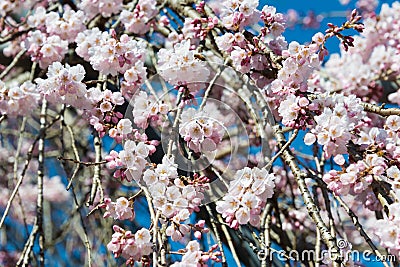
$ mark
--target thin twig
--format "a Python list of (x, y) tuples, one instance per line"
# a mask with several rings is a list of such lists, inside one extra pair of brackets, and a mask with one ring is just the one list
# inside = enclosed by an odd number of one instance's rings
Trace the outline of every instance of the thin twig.
[(260, 236), (261, 240), (264, 239), (264, 245), (265, 255), (268, 257), (263, 258), (261, 262), (261, 267), (265, 267), (270, 265), (269, 258), (270, 260), (269, 253), (269, 249), (271, 241), (270, 240), (270, 225), (272, 217), (271, 215), (272, 205), (269, 201), (266, 206), (264, 210), (261, 215), (261, 221), (260, 226), (265, 230), (260, 232)]
[[(89, 200), (87, 204), (89, 205), (93, 205), (94, 200), (98, 189), (98, 187), (100, 184), (100, 165), (98, 164), (94, 166), (94, 173), (92, 181), (92, 185)], [(96, 131), (95, 133), (94, 141), (95, 155), (95, 162), (100, 162), (101, 160), (101, 142), (100, 138), (97, 133)]]
[(207, 211), (210, 217), (211, 226), (213, 230), (218, 245), (221, 253), (222, 262), (222, 266), (228, 266), (223, 248), (222, 242), (220, 237), (218, 228), (215, 222), (215, 218), (213, 213), (209, 205), (205, 205)]
[[(378, 257), (378, 258), (382, 259), (384, 258), (383, 256), (378, 249), (374, 244), (371, 239), (368, 235), (364, 230), (362, 225), (360, 223), (358, 218), (349, 206), (343, 201), (341, 197), (335, 194), (332, 194), (335, 198), (344, 209), (350, 217), (351, 218), (354, 225), (356, 227), (360, 234)], [(382, 263), (385, 267), (389, 267), (389, 266), (386, 261), (382, 261)]]
[(153, 247), (154, 245), (153, 252), (153, 267), (157, 267), (158, 265), (158, 252), (157, 254), (158, 248), (157, 243), (158, 225), (158, 221), (161, 214), (160, 210), (159, 212), (158, 210), (157, 212), (152, 225), (153, 225), (153, 229), (152, 227), (153, 233)]
[(85, 162), (75, 159), (66, 158), (58, 157), (58, 160), (65, 161), (70, 161), (79, 165), (90, 166), (100, 165), (105, 164), (108, 162), (105, 160), (98, 162)]
[[(69, 183), (67, 187), (67, 191), (70, 187), (72, 192), (75, 205), (76, 205), (76, 211), (80, 217), (80, 221), (82, 226), (83, 232), (84, 237), (83, 242), (87, 250), (88, 256), (88, 266), (91, 267), (92, 263), (91, 248), (86, 225), (85, 225), (83, 217), (81, 213), (82, 206), (78, 200), (75, 192), (73, 184), (71, 183), (73, 179), (74, 175), (76, 175), (78, 168), (79, 170), (79, 164), (75, 169)], [(62, 148), (61, 155), (64, 155), (65, 151), (65, 145), (63, 137), (63, 127), (66, 126), (71, 138), (71, 142), (74, 154), (78, 161), (79, 161), (79, 154), (75, 144), (75, 138), (71, 127), (70, 126), (65, 124), (64, 115), (65, 110), (65, 106), (64, 105), (60, 113), (61, 117), (60, 132), (61, 130), (61, 144)], [(65, 170), (65, 162), (62, 162), (64, 167)]]
[(39, 133), (28, 150), (27, 154), (27, 158), (19, 179), (9, 199), (8, 199), (6, 207), (0, 222), (0, 228), (1, 228), (6, 218), (12, 203), (23, 181), (23, 179), (28, 168), (28, 166), (33, 156), (33, 151), (35, 147), (36, 144), (47, 129), (51, 127), (55, 122), (59, 120), (60, 116), (55, 117), (52, 122), (42, 129), (40, 129)]
[[(66, 190), (69, 190), (76, 175), (77, 174), (81, 163), (80, 164), (80, 159), (78, 151), (75, 143), (75, 139), (74, 134), (72, 129), (69, 125), (65, 125), (70, 135), (71, 141), (71, 146), (76, 160), (75, 164), (76, 162), (77, 164), (72, 174), (68, 184), (66, 188)], [(62, 159), (65, 160), (69, 160), (67, 159)]]
[(284, 151), (289, 148), (290, 144), (295, 140), (298, 134), (298, 129), (295, 129), (294, 131), (287, 142), (286, 142), (268, 163), (265, 167), (265, 168), (269, 168), (274, 163), (276, 159), (278, 159), (283, 152)]
[[(210, 82), (204, 94), (204, 96), (200, 106), (199, 108), (200, 112), (204, 107), (208, 98), (212, 88), (214, 85), (216, 80), (220, 77), (221, 73), (225, 70), (226, 66), (225, 65), (221, 65), (218, 70), (218, 71), (214, 76), (212, 80)], [(226, 64), (226, 63), (227, 62), (223, 63)]]
[[(22, 138), (23, 132), (24, 134), (27, 119), (28, 118), (24, 117), (21, 124), (20, 130), (18, 136), (18, 141), (17, 148), (16, 152), (14, 156), (13, 177), (12, 185), (14, 185), (14, 182), (17, 182), (18, 178), (18, 171), (19, 157), (21, 150), (22, 144), (24, 139)], [(27, 226), (25, 213), (21, 197), (19, 191), (17, 194), (19, 204), (21, 208), (21, 210), (23, 217), (24, 225), (27, 232), (28, 233), (29, 233), (28, 226)], [(10, 184), (10, 189), (11, 187), (11, 182)]]
[(29, 262), (29, 257), (33, 247), (35, 238), (36, 238), (38, 231), (37, 218), (36, 216), (34, 223), (34, 225), (31, 232), (29, 237), (26, 242), (24, 246), (24, 248), (18, 261), (17, 264), (18, 267), (22, 266), (23, 267), (28, 266)]
[[(327, 227), (324, 223), (316, 205), (315, 204), (308, 188), (305, 182), (305, 173), (302, 172), (297, 165), (293, 156), (289, 149), (285, 149), (282, 154), (281, 157), (291, 169), (303, 198), (305, 204), (310, 216), (321, 233), (321, 237), (331, 253), (332, 259), (334, 266), (339, 266), (343, 259), (337, 246), (335, 238), (331, 234)], [(279, 125), (273, 126), (275, 136), (277, 140), (280, 147), (282, 147), (286, 142), (285, 138), (283, 134)]]
[(11, 70), (16, 64), (22, 56), (26, 51), (25, 49), (22, 49), (14, 58), (13, 60), (7, 67), (0, 75), (0, 79), (3, 79)]

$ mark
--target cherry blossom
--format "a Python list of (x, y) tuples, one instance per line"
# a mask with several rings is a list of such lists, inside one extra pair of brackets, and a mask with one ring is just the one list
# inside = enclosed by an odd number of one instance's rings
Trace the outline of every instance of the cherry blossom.
[(158, 62), (160, 74), (166, 81), (174, 85), (185, 85), (191, 91), (196, 91), (200, 89), (202, 83), (206, 82), (209, 75), (210, 74), (204, 62), (195, 57), (195, 51), (190, 49), (190, 41), (185, 41), (175, 44), (173, 49), (169, 50), (165, 49), (161, 49), (158, 53)]
[[(124, 149), (119, 152), (112, 150), (106, 158), (108, 162), (107, 167), (111, 169), (118, 168), (114, 175), (115, 178), (121, 178), (122, 180), (126, 179), (130, 181), (134, 180), (139, 183), (140, 181), (147, 162), (146, 157), (152, 152), (154, 152), (154, 146), (151, 144), (147, 144), (143, 141), (139, 142), (136, 142), (132, 140), (127, 140), (124, 144)], [(121, 125), (125, 124), (125, 126), (128, 130), (132, 128), (129, 120), (125, 120), (125, 122)]]
[(112, 202), (111, 199), (107, 198), (104, 199), (104, 204), (101, 206), (106, 208), (106, 212), (104, 214), (104, 218), (110, 217), (110, 216), (114, 218), (115, 219), (123, 220), (127, 219), (132, 220), (134, 219), (135, 215), (133, 208), (132, 208), (129, 200), (124, 197), (121, 197), (116, 200), (116, 202)]
[[(377, 232), (376, 233), (380, 240), (381, 245), (389, 249), (390, 253), (400, 258), (400, 227), (399, 229), (400, 216), (399, 218), (400, 207), (399, 203), (394, 203), (389, 206), (389, 218), (381, 223), (385, 227), (376, 227)], [(381, 222), (382, 220), (378, 221)]]
[(265, 169), (260, 169), (256, 167), (252, 169), (247, 167), (235, 173), (235, 178), (230, 182), (228, 192), (223, 198), (222, 200), (217, 202), (217, 211), (221, 213), (227, 223), (229, 223), (230, 227), (236, 229), (241, 225), (249, 223), (255, 226), (258, 226), (260, 217), (261, 210), (265, 204), (267, 199), (272, 197), (274, 193), (274, 189), (275, 185), (274, 180), (275, 178), (273, 174), (269, 174)]
[(175, 267), (187, 267), (185, 266), (196, 267), (200, 266), (203, 267), (208, 266), (207, 262), (210, 260), (217, 262), (220, 262), (220, 258), (218, 257), (222, 254), (219, 252), (214, 252), (214, 251), (217, 247), (216, 245), (211, 247), (209, 251), (207, 252), (203, 252), (200, 247), (200, 244), (196, 241), (191, 241), (186, 245), (186, 250), (180, 262), (176, 262), (170, 266)]
[(187, 143), (188, 147), (197, 153), (201, 151), (205, 152), (210, 151), (214, 151), (219, 143), (221, 142), (224, 130), (220, 124), (218, 119), (204, 110), (208, 110), (208, 107), (206, 105), (205, 109), (199, 112), (193, 108), (189, 108), (183, 111), (181, 116), (182, 122), (179, 131), (180, 134)]
[(27, 81), (19, 85), (16, 81), (7, 85), (2, 81), (0, 81), (0, 113), (13, 116), (20, 115), (27, 115), (38, 106), (40, 98), (40, 94), (37, 86), (31, 82)]
[(354, 97), (355, 96), (344, 97), (340, 95), (324, 99), (324, 96), (321, 96), (321, 100), (314, 101), (314, 103), (325, 108), (320, 115), (314, 117), (316, 123), (316, 127), (310, 131), (315, 135), (313, 138), (309, 132), (305, 137), (307, 140), (306, 144), (310, 145), (317, 140), (318, 144), (322, 145), (325, 153), (324, 154), (326, 158), (340, 154), (347, 154), (347, 150), (346, 145), (352, 138), (351, 132), (356, 128), (361, 126), (363, 123), (362, 119), (365, 115), (360, 104), (360, 100)]
[(67, 6), (62, 16), (55, 12), (49, 12), (48, 14), (43, 6), (37, 7), (33, 16), (28, 16), (28, 26), (33, 27), (40, 28), (45, 27), (45, 31), (51, 36), (54, 35), (58, 35), (62, 40), (66, 40), (70, 43), (74, 41), (78, 33), (86, 30), (84, 13), (80, 10), (76, 11), (69, 9)]
[(151, 25), (151, 21), (155, 15), (157, 15), (158, 11), (156, 7), (157, 2), (152, 0), (139, 0), (133, 9), (132, 4), (127, 6), (134, 11), (128, 11), (130, 10), (123, 9), (120, 15), (121, 21), (125, 27), (128, 32), (132, 32), (138, 34), (142, 34), (146, 33), (149, 29)]
[(114, 1), (106, 0), (84, 0), (79, 3), (79, 7), (83, 10), (84, 10), (87, 17), (89, 19), (93, 18), (96, 15), (100, 13), (103, 17), (109, 17), (113, 15), (111, 14), (116, 14), (122, 10), (123, 6), (123, 1), (121, 0)]
[(165, 115), (169, 112), (169, 108), (166, 104), (157, 102), (154, 96), (150, 95), (143, 91), (139, 91), (133, 98), (133, 108), (132, 112), (133, 118), (134, 123), (139, 127), (145, 129), (149, 126), (149, 122), (156, 126), (157, 122), (161, 123), (161, 115)]
[(78, 107), (84, 107), (87, 103), (87, 99), (85, 99), (86, 93), (87, 92), (86, 85), (82, 81), (85, 75), (85, 71), (82, 65), (71, 66), (67, 65), (65, 67), (59, 62), (55, 62), (50, 66), (49, 66), (47, 74), (48, 78), (44, 79), (39, 78), (34, 81), (38, 84), (39, 91), (46, 96), (49, 100), (54, 101), (58, 101), (60, 100), (64, 103)]
[(157, 165), (156, 169), (147, 169), (143, 175), (143, 180), (149, 188), (149, 191), (153, 198), (153, 204), (166, 218), (170, 219), (171, 223), (166, 230), (167, 235), (171, 237), (174, 240), (178, 240), (182, 239), (183, 235), (189, 233), (191, 229), (188, 225), (184, 223), (189, 217), (192, 212), (200, 210), (198, 209), (204, 196), (203, 192), (209, 187), (207, 178), (203, 176), (194, 175), (193, 180), (186, 180), (187, 185), (178, 177), (177, 166), (174, 162), (174, 159), (164, 156), (162, 163)]
[(151, 240), (151, 235), (149, 229), (142, 228), (134, 234), (130, 231), (127, 231), (120, 227), (116, 225), (113, 226), (114, 233), (111, 240), (107, 245), (107, 249), (114, 254), (115, 257), (122, 257), (126, 259), (127, 265), (133, 265), (135, 261), (139, 261), (143, 259), (141, 258), (148, 255), (153, 251)]
[[(134, 65), (138, 62), (143, 62), (145, 59), (145, 43), (142, 41), (137, 41), (125, 34), (118, 39), (117, 39), (106, 32), (102, 32), (97, 28), (87, 30), (78, 34), (75, 41), (78, 43), (77, 54), (90, 62), (94, 69), (99, 71), (103, 74), (106, 75), (110, 74), (114, 76), (120, 73), (124, 73), (129, 69), (133, 67), (132, 71), (137, 71), (137, 76), (142, 75), (144, 65)], [(134, 80), (129, 82), (136, 82), (137, 78)]]
[(68, 42), (61, 39), (58, 35), (48, 36), (44, 33), (39, 30), (28, 32), (28, 36), (25, 41), (21, 44), (23, 48), (27, 50), (27, 51), (31, 56), (32, 61), (38, 62), (41, 69), (45, 69), (50, 65), (55, 62), (60, 62), (64, 57), (68, 50)]
[(257, 10), (258, 2), (257, 0), (234, 1), (230, 0), (225, 0), (222, 4), (221, 15), (223, 24), (229, 29), (236, 30), (243, 29), (244, 26), (250, 25), (256, 22), (259, 11)]

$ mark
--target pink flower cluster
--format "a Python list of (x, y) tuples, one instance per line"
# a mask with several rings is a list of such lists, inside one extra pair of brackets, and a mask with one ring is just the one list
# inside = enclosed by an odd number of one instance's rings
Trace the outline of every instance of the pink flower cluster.
[(229, 53), (233, 61), (233, 64), (237, 70), (243, 73), (246, 73), (250, 71), (251, 67), (250, 60), (251, 62), (251, 53), (247, 51), (251, 51), (253, 47), (249, 45), (242, 33), (237, 33), (233, 34), (228, 32), (223, 35), (216, 38), (216, 42), (219, 48), (224, 51)]
[(105, 18), (110, 17), (114, 14), (117, 14), (122, 10), (123, 6), (123, 0), (81, 0), (78, 6), (82, 11), (83, 9), (87, 18), (87, 19), (91, 19), (97, 15), (100, 14)]
[(389, 208), (389, 216), (383, 220), (378, 220), (378, 223), (382, 223), (383, 227), (376, 227), (376, 235), (380, 240), (380, 244), (384, 247), (388, 249), (391, 254), (396, 256), (398, 260), (400, 257), (400, 203), (397, 202), (390, 205)]
[[(93, 69), (98, 70), (101, 74), (114, 76), (119, 73), (123, 74), (131, 68), (134, 67), (133, 71), (144, 80), (143, 76), (143, 71), (145, 72), (143, 63), (145, 59), (146, 49), (146, 43), (142, 40), (137, 41), (125, 34), (124, 34), (118, 39), (115, 35), (115, 31), (110, 34), (106, 32), (101, 32), (98, 28), (94, 28), (80, 33), (79, 33), (76, 39), (77, 44), (76, 53), (87, 61), (92, 65)], [(137, 79), (130, 79), (129, 83), (137, 82)]]
[(260, 16), (263, 21), (265, 25), (261, 30), (262, 35), (265, 36), (269, 34), (271, 34), (274, 38), (278, 37), (284, 32), (285, 28), (285, 24), (286, 20), (282, 13), (278, 13), (276, 12), (276, 8), (272, 6), (265, 5), (262, 10), (261, 16)]
[(79, 10), (75, 12), (66, 6), (66, 7), (61, 18), (58, 12), (52, 12), (46, 13), (45, 7), (39, 6), (35, 11), (34, 15), (28, 17), (28, 26), (42, 29), (44, 26), (46, 32), (49, 36), (58, 35), (62, 40), (66, 40), (70, 43), (74, 42), (76, 37), (79, 32), (86, 30), (85, 21), (85, 17), (83, 11)]
[(31, 114), (33, 110), (37, 107), (40, 99), (40, 94), (38, 89), (36, 85), (29, 81), (24, 82), (21, 84), (14, 82), (7, 84), (0, 80), (0, 114), (6, 114), (10, 116), (25, 115)]
[[(146, 144), (143, 139), (143, 141), (136, 142), (132, 140), (127, 140), (124, 145), (124, 149), (119, 152), (119, 153), (113, 150), (110, 153), (106, 158), (107, 162), (107, 167), (110, 169), (118, 168), (114, 175), (115, 178), (128, 179), (126, 180), (130, 181), (134, 180), (139, 183), (142, 177), (143, 171), (146, 166), (147, 162), (146, 157), (155, 151), (155, 146), (150, 143)], [(132, 132), (132, 127), (127, 122), (126, 128), (126, 132)]]
[(260, 223), (260, 218), (261, 210), (266, 203), (267, 199), (272, 197), (274, 193), (275, 183), (274, 184), (275, 177), (273, 174), (269, 174), (267, 170), (255, 167), (251, 169), (246, 167), (236, 173), (234, 178), (230, 183), (227, 194), (223, 198), (223, 200), (217, 202), (217, 206), (216, 210), (224, 217), (226, 222), (229, 223), (230, 227), (236, 229), (241, 225), (249, 223), (254, 226), (258, 227)]
[(38, 88), (41, 93), (45, 95), (48, 100), (55, 103), (64, 103), (79, 108), (84, 108), (88, 103), (86, 96), (87, 91), (86, 86), (82, 81), (85, 76), (85, 70), (82, 65), (79, 64), (74, 66), (65, 65), (65, 67), (59, 62), (55, 62), (49, 66), (47, 73), (47, 79), (38, 78), (34, 81), (38, 84)]
[(166, 115), (169, 111), (169, 106), (163, 103), (158, 103), (153, 95), (148, 95), (145, 91), (141, 91), (133, 97), (133, 107), (132, 114), (134, 119), (134, 123), (140, 128), (145, 129), (149, 126), (149, 121), (154, 125), (160, 122), (160, 115)]
[(287, 58), (283, 62), (282, 67), (278, 73), (278, 77), (269, 85), (265, 86), (266, 93), (271, 99), (275, 105), (279, 105), (278, 109), (278, 113), (282, 118), (282, 123), (287, 126), (297, 128), (304, 128), (311, 123), (311, 119), (310, 112), (317, 112), (317, 107), (306, 98), (305, 94), (314, 90), (309, 82), (312, 75), (321, 65), (321, 61), (326, 54), (326, 51), (323, 47), (325, 40), (325, 35), (321, 33), (316, 33), (312, 38), (312, 43), (307, 46), (301, 45), (294, 41), (290, 43), (287, 50), (282, 51), (282, 55)]
[(218, 257), (221, 256), (221, 252), (215, 251), (218, 247), (218, 245), (211, 246), (211, 247), (208, 252), (203, 252), (200, 247), (200, 245), (197, 241), (193, 240), (188, 243), (186, 247), (186, 250), (180, 262), (176, 262), (170, 266), (173, 267), (203, 267), (210, 266), (206, 263), (210, 260), (217, 262), (219, 262), (222, 260)]
[(116, 225), (113, 226), (114, 233), (111, 240), (107, 245), (107, 249), (113, 253), (115, 258), (122, 257), (127, 259), (126, 264), (130, 266), (134, 265), (135, 261), (139, 261), (143, 260), (142, 257), (148, 256), (153, 250), (153, 245), (151, 241), (151, 234), (149, 230), (143, 227), (134, 234), (130, 231), (127, 231)]
[(246, 26), (256, 23), (259, 18), (260, 11), (256, 10), (259, 3), (258, 0), (246, 0), (242, 1), (230, 0), (226, 0), (222, 2), (222, 7), (220, 17), (222, 18), (222, 22), (226, 28), (237, 31), (242, 30)]
[[(218, 24), (218, 17), (198, 18), (194, 18), (186, 17), (182, 29), (182, 33), (180, 33), (173, 31), (169, 33), (168, 38), (169, 43), (166, 44), (166, 47), (172, 46), (177, 43), (179, 43), (183, 40), (190, 40), (190, 44), (193, 46), (198, 46), (201, 40), (204, 40), (209, 32)], [(204, 8), (204, 2), (199, 2), (201, 4), (197, 5), (197, 9), (201, 9), (202, 14), (205, 11), (201, 8)]]
[(347, 145), (353, 136), (351, 132), (364, 124), (365, 113), (361, 105), (361, 101), (353, 95), (348, 97), (341, 95), (337, 95), (329, 96), (324, 94), (319, 96), (319, 98), (313, 101), (313, 105), (319, 106), (318, 110), (323, 107), (323, 111), (319, 116), (314, 116), (315, 126), (310, 132), (305, 135), (304, 139), (305, 145), (312, 145), (316, 140), (318, 144), (323, 146), (324, 154), (326, 158), (340, 154), (347, 154)]
[(152, 0), (140, 0), (135, 4), (135, 8), (132, 7), (133, 3), (128, 4), (127, 8), (130, 10), (133, 9), (133, 11), (128, 11), (127, 9), (123, 9), (120, 15), (120, 20), (124, 25), (127, 32), (131, 32), (137, 34), (142, 34), (146, 33), (149, 29), (151, 25), (153, 18), (158, 14), (158, 10), (156, 7), (158, 1)]
[(209, 32), (218, 24), (218, 18), (216, 17), (213, 18), (209, 17), (207, 18), (194, 18), (196, 19), (189, 18), (185, 18), (184, 26), (183, 26), (182, 30), (183, 36), (184, 34), (185, 39), (191, 39), (192, 45), (194, 41), (194, 40), (198, 39), (199, 40), (204, 40)]
[(150, 168), (145, 171), (143, 175), (143, 179), (146, 184), (153, 199), (153, 205), (167, 218), (172, 222), (166, 231), (168, 236), (171, 236), (173, 240), (180, 240), (183, 236), (185, 234), (190, 232), (190, 226), (180, 223), (187, 220), (192, 212), (199, 210), (199, 206), (204, 196), (203, 192), (208, 188), (208, 179), (203, 176), (194, 175), (194, 177), (185, 181), (185, 182), (178, 177), (177, 166), (174, 162), (174, 159), (164, 156), (161, 164), (159, 164), (154, 168)]
[[(329, 188), (337, 194), (345, 195), (348, 194), (355, 195), (358, 200), (371, 210), (380, 210), (382, 207), (375, 195), (371, 184), (375, 181), (384, 182), (390, 186), (394, 193), (393, 197), (399, 199), (400, 195), (400, 172), (398, 163), (396, 163), (400, 157), (400, 152), (398, 132), (400, 128), (400, 116), (391, 115), (386, 119), (385, 129), (375, 127), (363, 129), (359, 134), (358, 138), (352, 141), (358, 145), (360, 149), (367, 151), (362, 160), (358, 160), (356, 163), (352, 163), (342, 171), (330, 170), (323, 178)], [(334, 159), (337, 164), (344, 165), (345, 161), (342, 155), (337, 155)]]
[(102, 208), (106, 208), (106, 212), (104, 214), (104, 218), (111, 217), (115, 219), (122, 220), (133, 220), (135, 217), (135, 215), (133, 207), (133, 202), (130, 201), (124, 197), (121, 197), (116, 200), (116, 202), (112, 202), (110, 198), (104, 198), (104, 203), (99, 206)]
[(196, 224), (186, 224), (185, 222), (191, 214), (188, 209), (181, 209), (177, 214), (170, 219), (171, 223), (167, 226), (166, 231), (166, 235), (171, 237), (172, 241), (180, 241), (183, 237), (187, 235), (193, 230), (195, 238), (201, 239), (203, 233), (209, 233), (209, 229), (205, 227), (205, 221), (203, 220), (198, 221)]
[(363, 202), (364, 206), (372, 210), (379, 210), (382, 208), (380, 204), (372, 190), (371, 185), (373, 181), (374, 170), (370, 169), (367, 164), (370, 163), (382, 163), (383, 158), (379, 157), (374, 157), (373, 156), (366, 160), (369, 162), (359, 161), (356, 163), (350, 164), (343, 172), (334, 170), (332, 170), (325, 174), (323, 177), (324, 182), (327, 183), (329, 189), (333, 191), (336, 194), (341, 195), (345, 195), (349, 194), (357, 196), (357, 198)]
[(324, 54), (321, 52), (320, 47), (325, 41), (323, 33), (318, 33), (313, 36), (313, 43), (308, 46), (301, 45), (294, 41), (290, 43), (287, 50), (283, 51), (283, 55), (287, 57), (283, 62), (283, 66), (278, 73), (278, 78), (271, 83), (270, 89), (274, 95), (285, 95), (292, 94), (298, 91), (305, 92), (308, 90), (308, 80), (313, 71), (320, 67), (320, 61)]
[(99, 87), (94, 87), (87, 90), (86, 98), (90, 101), (90, 105), (84, 107), (85, 111), (85, 116), (90, 123), (98, 132), (101, 138), (109, 131), (109, 135), (113, 138), (119, 143), (121, 142), (123, 137), (127, 135), (126, 130), (122, 129), (117, 126), (125, 123), (125, 121), (122, 121), (123, 114), (114, 110), (116, 106), (124, 104), (124, 99), (120, 92), (112, 92), (107, 89), (103, 91)]
[(61, 62), (65, 55), (68, 51), (68, 41), (62, 39), (57, 35), (50, 36), (38, 30), (29, 32), (25, 41), (21, 43), (22, 48), (26, 49), (31, 56), (31, 60), (39, 63), (40, 68), (45, 69), (54, 62)]
[(216, 38), (216, 42), (219, 48), (229, 54), (232, 60), (233, 65), (238, 72), (247, 73), (252, 69), (257, 71), (251, 73), (251, 77), (261, 88), (272, 81), (268, 80), (259, 73), (261, 71), (268, 67), (268, 60), (262, 52), (268, 46), (279, 54), (287, 45), (285, 39), (281, 36), (275, 39), (270, 40), (267, 45), (258, 39), (253, 37), (254, 44), (249, 41), (242, 33), (238, 32), (234, 34), (228, 32), (223, 35)]
[[(319, 76), (320, 87), (327, 91), (341, 92), (346, 95), (355, 94), (364, 101), (370, 101), (379, 102), (382, 96), (383, 90), (379, 82), (377, 82), (378, 77), (384, 77), (388, 75), (390, 79), (400, 73), (400, 66), (399, 62), (400, 54), (398, 53), (400, 42), (400, 38), (398, 34), (400, 14), (400, 3), (394, 2), (391, 7), (387, 4), (383, 4), (379, 16), (366, 17), (363, 22), (365, 28), (361, 34), (354, 36), (354, 47), (350, 47), (346, 54), (342, 48), (341, 55), (335, 54), (331, 55), (325, 66), (324, 70)], [(398, 91), (389, 95), (389, 101), (400, 104), (400, 95)], [(372, 2), (370, 1), (359, 1), (359, 3), (364, 2)]]
[(214, 151), (217, 147), (217, 146), (221, 141), (224, 133), (224, 129), (222, 128), (220, 120), (214, 118), (212, 113), (207, 112), (208, 108), (206, 108), (203, 110), (199, 111), (193, 108), (188, 108), (183, 111), (181, 117), (181, 123), (179, 128), (179, 132), (182, 137), (187, 143), (188, 147), (197, 153), (202, 152), (200, 151), (207, 152)]
[(308, 125), (313, 123), (309, 115), (310, 111), (316, 111), (317, 105), (310, 105), (310, 101), (305, 97), (295, 96), (294, 93), (286, 96), (284, 100), (280, 104), (278, 111), (279, 114), (282, 118), (282, 123), (287, 126), (297, 128), (304, 128)]
[(192, 92), (199, 90), (207, 80), (210, 73), (205, 62), (200, 60), (195, 57), (196, 52), (191, 49), (190, 40), (184, 40), (174, 45), (173, 49), (160, 49), (158, 53), (158, 62), (159, 74), (170, 84), (178, 86), (185, 86)]

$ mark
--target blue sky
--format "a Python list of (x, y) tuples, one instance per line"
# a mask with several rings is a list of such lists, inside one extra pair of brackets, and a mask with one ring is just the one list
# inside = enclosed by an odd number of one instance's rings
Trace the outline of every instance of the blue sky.
[[(317, 14), (328, 14), (335, 15), (333, 12), (351, 10), (355, 8), (356, 0), (350, 1), (348, 5), (344, 6), (340, 4), (339, 0), (330, 0), (324, 1), (310, 0), (306, 1), (290, 0), (260, 0), (260, 6), (267, 5), (275, 6), (278, 12), (285, 13), (289, 9), (293, 9), (299, 12), (300, 15), (305, 15), (310, 10), (314, 11)], [(314, 34), (319, 31), (323, 32), (327, 28), (326, 24), (330, 22), (340, 26), (344, 22), (346, 18), (333, 16), (334, 17), (328, 17), (322, 20), (320, 29), (305, 29), (299, 26), (293, 29), (287, 29), (284, 35), (288, 41), (292, 41), (296, 40), (300, 43), (309, 42)], [(339, 52), (338, 46), (339, 42), (333, 39), (328, 42), (327, 47), (330, 53)], [(381, 3), (386, 3), (390, 4), (395, 1), (391, 0), (389, 1), (379, 1), (380, 3), (377, 9), (379, 12)]]

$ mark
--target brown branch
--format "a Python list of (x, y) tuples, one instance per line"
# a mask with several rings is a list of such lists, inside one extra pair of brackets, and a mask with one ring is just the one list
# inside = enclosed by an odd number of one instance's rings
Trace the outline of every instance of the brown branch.
[[(282, 152), (281, 157), (284, 161), (290, 168), (298, 185), (299, 189), (301, 193), (305, 204), (310, 216), (314, 222), (316, 226), (320, 232), (322, 239), (327, 246), (331, 254), (334, 265), (339, 266), (343, 262), (343, 258), (340, 253), (339, 249), (337, 246), (335, 238), (331, 234), (328, 228), (324, 223), (317, 207), (305, 182), (306, 174), (300, 170), (296, 163), (296, 161), (289, 148), (287, 148)], [(286, 140), (283, 134), (279, 125), (273, 126), (274, 134), (278, 142), (280, 148), (284, 146), (286, 142)]]
[(392, 115), (400, 115), (400, 109), (398, 108), (384, 108), (384, 105), (380, 106), (375, 106), (377, 105), (366, 103), (361, 103), (365, 111), (377, 114), (386, 117)]
[(15, 56), (13, 60), (7, 67), (0, 75), (0, 79), (3, 79), (11, 70), (17, 63), (22, 56), (23, 56), (26, 51), (24, 48), (23, 50), (22, 50)]
[(84, 162), (79, 160), (67, 158), (58, 157), (58, 160), (63, 161), (70, 161), (74, 163), (86, 166), (92, 166), (105, 164), (108, 162), (104, 160), (99, 162)]
[(261, 224), (260, 222), (261, 227), (260, 238), (263, 242), (262, 244), (264, 245), (265, 255), (268, 255), (268, 257), (263, 258), (261, 262), (261, 267), (271, 266), (270, 265), (270, 256), (269, 258), (270, 253), (269, 248), (271, 243), (270, 230), (270, 226), (272, 217), (271, 214), (272, 209), (272, 205), (269, 201), (266, 206), (264, 210), (261, 215)]
[(292, 134), (289, 139), (282, 147), (273, 157), (268, 163), (265, 167), (266, 168), (267, 168), (271, 167), (275, 160), (280, 157), (280, 156), (283, 152), (284, 151), (289, 148), (290, 144), (295, 140), (298, 134), (298, 129), (295, 129), (293, 133)]
[(28, 239), (25, 244), (24, 248), (18, 261), (16, 266), (20, 267), (21, 266), (23, 267), (28, 266), (29, 262), (29, 256), (34, 244), (34, 241), (36, 237), (38, 232), (37, 218), (36, 216), (33, 228)]
[[(82, 227), (83, 231), (83, 242), (87, 250), (88, 256), (88, 266), (91, 267), (92, 265), (91, 247), (88, 235), (87, 227), (85, 225), (83, 217), (81, 213), (82, 205), (78, 200), (74, 187), (72, 183), (73, 178), (76, 174), (79, 168), (79, 163), (73, 172), (72, 176), (66, 190), (72, 189), (73, 199), (76, 206), (76, 212), (78, 213)], [(77, 148), (75, 144), (75, 138), (72, 129), (69, 125), (66, 125), (64, 118), (65, 106), (63, 106), (60, 113), (61, 117), (60, 129), (61, 133), (61, 155), (64, 155), (65, 151), (65, 145), (63, 137), (64, 126), (66, 126), (71, 138), (71, 145), (73, 149), (74, 154), (78, 162), (79, 160), (79, 154)], [(62, 163), (65, 170), (65, 162)]]
[[(89, 199), (87, 203), (89, 205), (93, 205), (94, 199), (97, 192), (98, 188), (100, 185), (100, 165), (98, 164), (94, 166), (94, 173), (92, 181), (92, 185)], [(101, 140), (96, 131), (94, 139), (95, 157), (95, 162), (101, 162)]]

